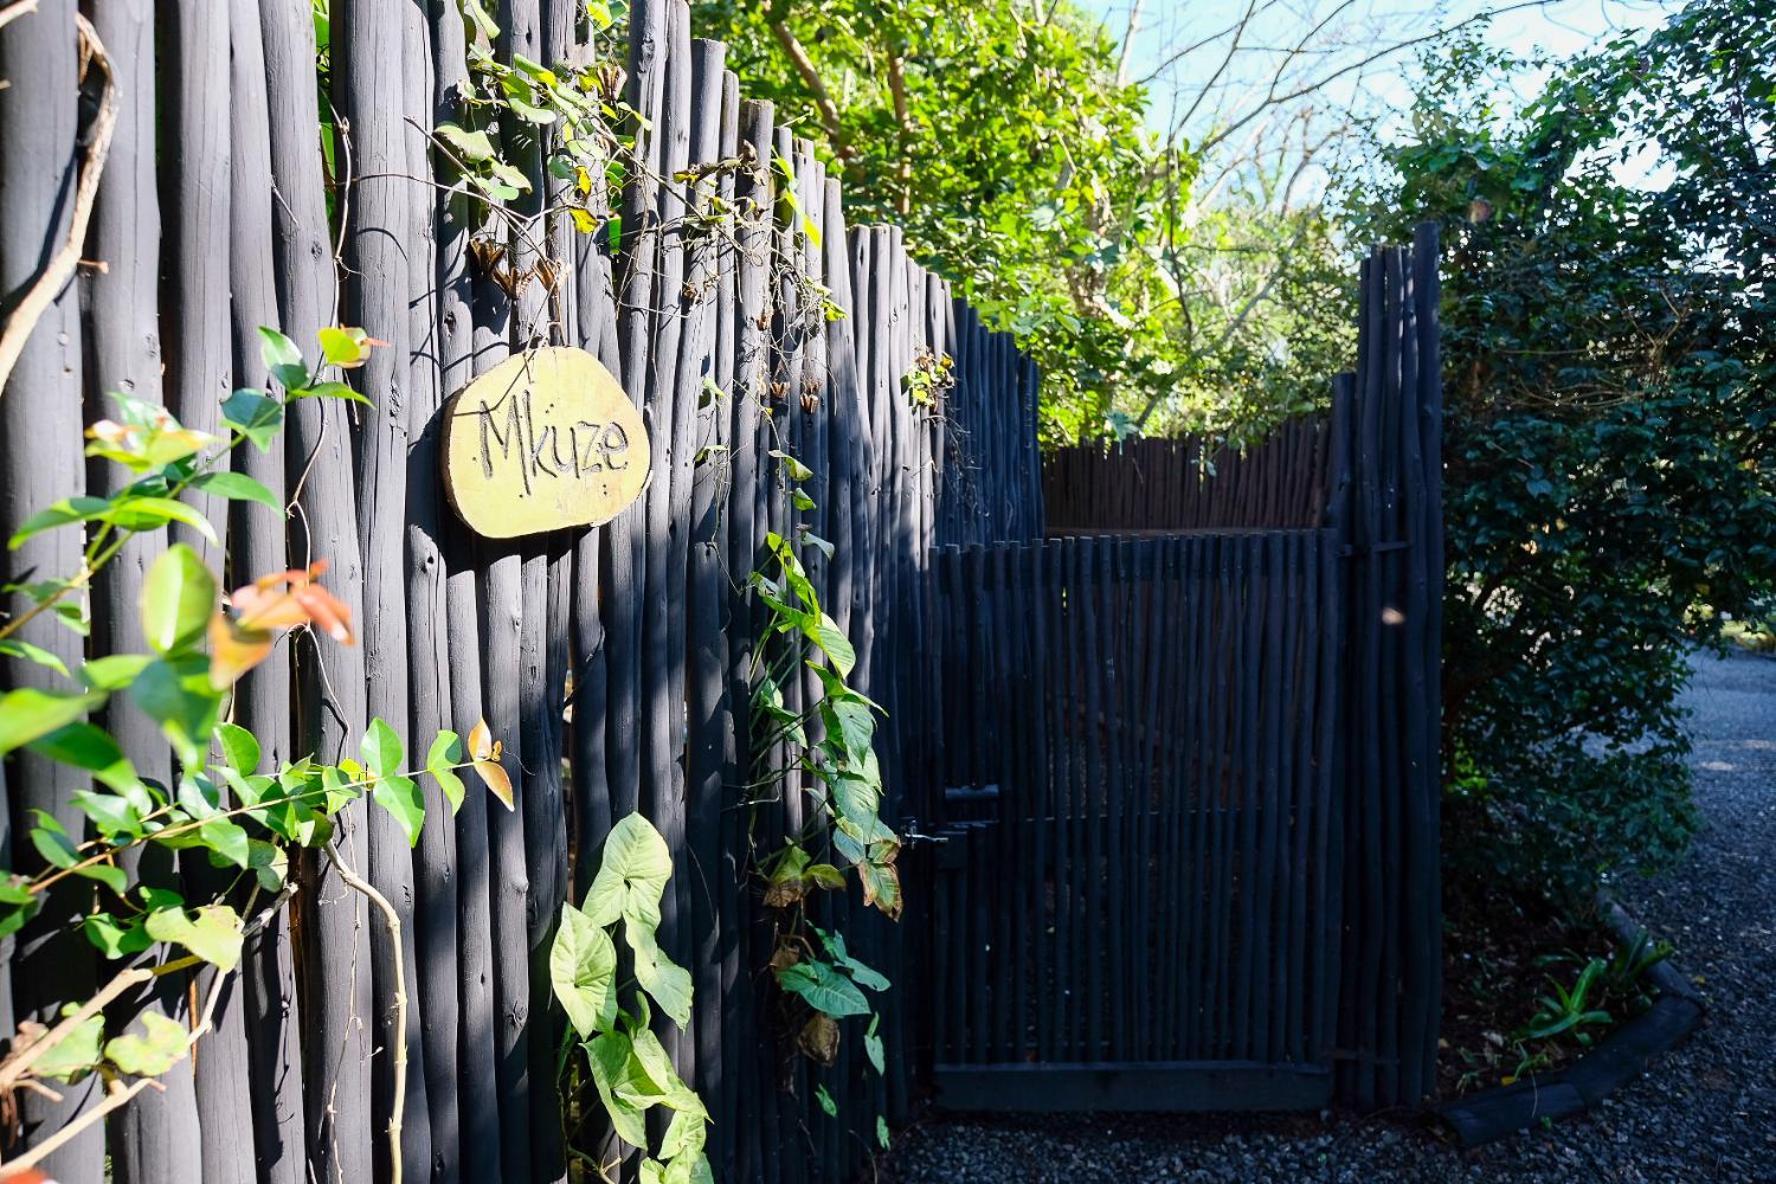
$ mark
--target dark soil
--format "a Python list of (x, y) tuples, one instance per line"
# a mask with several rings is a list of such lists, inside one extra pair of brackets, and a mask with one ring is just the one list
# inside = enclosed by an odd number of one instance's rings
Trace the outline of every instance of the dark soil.
[[(1587, 958), (1610, 956), (1613, 937), (1599, 920), (1569, 920), (1540, 900), (1526, 899), (1501, 891), (1479, 893), (1471, 888), (1445, 893), (1445, 983), (1437, 1089), (1443, 1099), (1515, 1081), (1520, 1076), (1557, 1069), (1586, 1050), (1577, 1039), (1520, 1040), (1521, 1030), (1535, 1014), (1537, 996), (1549, 993), (1551, 977), (1570, 987)], [(1630, 1018), (1641, 1009), (1625, 1000), (1602, 1000), (1616, 1025)], [(1586, 1032), (1593, 1043), (1613, 1026), (1599, 1024)]]

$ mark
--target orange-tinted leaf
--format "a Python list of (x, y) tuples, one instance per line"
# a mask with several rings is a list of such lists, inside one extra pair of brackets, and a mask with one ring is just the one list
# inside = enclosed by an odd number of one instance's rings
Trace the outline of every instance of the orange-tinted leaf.
[(479, 761), (490, 759), (495, 754), (490, 731), (485, 720), (481, 718), (470, 731), (467, 738), (468, 752), (472, 760)]
[(218, 690), (225, 689), (269, 656), (275, 637), (270, 631), (245, 628), (218, 611), (211, 619), (208, 629), (211, 653), (210, 682)]
[(293, 569), (263, 576), (250, 585), (236, 589), (230, 598), (230, 604), (237, 612), (239, 625), (248, 630), (271, 630), (311, 625), (343, 644), (353, 644), (349, 609), (315, 581), (327, 568), (326, 560), (320, 560), (306, 569)]
[(514, 809), (514, 799), (512, 785), (506, 772), (496, 760), (478, 760), (474, 762), (475, 770), (496, 798), (510, 811)]
[(511, 811), (514, 807), (513, 791), (509, 776), (500, 763), (504, 743), (493, 739), (486, 721), (481, 718), (471, 729), (466, 741), (467, 749), (475, 770), (491, 792)]
[(294, 598), (308, 614), (313, 625), (341, 644), (353, 644), (354, 639), (350, 624), (350, 610), (329, 592), (317, 584), (309, 584), (293, 592)]

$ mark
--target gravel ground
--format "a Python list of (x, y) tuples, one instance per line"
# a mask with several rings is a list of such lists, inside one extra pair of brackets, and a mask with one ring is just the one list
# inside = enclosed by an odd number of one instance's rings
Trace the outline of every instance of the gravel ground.
[(1738, 654), (1730, 658), (1697, 657), (1697, 677), (1687, 697), (1693, 718), (1698, 802), (1706, 824), (1685, 864), (1665, 877), (1624, 884), (1619, 895), (1637, 919), (1676, 945), (1675, 965), (1697, 980), (1711, 1007), (1710, 1021), (1651, 1076), (1626, 1087), (1585, 1118), (1463, 1154), (1444, 1143), (1423, 1120), (1342, 1117), (1084, 1116), (932, 1120), (904, 1134), (879, 1178), (887, 1184), (981, 1184), (1312, 1181), (1549, 1182), (1597, 1181), (1630, 1184), (1776, 1182), (1776, 659)]

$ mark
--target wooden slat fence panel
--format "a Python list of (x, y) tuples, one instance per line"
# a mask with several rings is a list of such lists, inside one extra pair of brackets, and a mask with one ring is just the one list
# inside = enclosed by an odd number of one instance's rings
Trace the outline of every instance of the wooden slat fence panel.
[[(972, 1104), (1007, 1106), (1047, 1089), (1029, 1070), (1046, 1064), (1063, 1076), (1092, 1063), (1114, 1074), (1143, 1063), (1187, 1073), (1216, 1062), (1262, 1076), (1276, 1070), (1285, 1092), (1254, 1097), (1302, 1099), (1302, 1074), (1330, 1090), (1329, 1044), (1310, 1021), (1335, 984), (1324, 949), (1339, 902), (1324, 891), (1335, 737), (1325, 718), (1336, 706), (1320, 694), (1337, 656), (1322, 634), (1330, 622), (1323, 583), (1336, 570), (1337, 534), (1322, 530), (1140, 539), (1089, 537), (939, 550), (939, 610), (946, 688), (967, 677), (993, 687), (951, 715), (944, 742), (945, 835), (971, 852), (938, 887), (940, 957), (974, 966), (961, 999), (939, 994), (933, 1028), (939, 1101), (954, 1087)], [(992, 1067), (1014, 1071), (997, 1102), (975, 1089)], [(1304, 914), (1291, 931), (1288, 908)]]

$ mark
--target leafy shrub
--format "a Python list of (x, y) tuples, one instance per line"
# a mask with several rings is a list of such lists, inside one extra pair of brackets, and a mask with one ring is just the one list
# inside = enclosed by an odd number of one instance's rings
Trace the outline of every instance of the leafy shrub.
[[(1776, 306), (1776, 203), (1767, 168), (1776, 122), (1776, 58), (1748, 0), (1703, 0), (1642, 44), (1624, 40), (1560, 70), (1542, 97), (1513, 115), (1492, 105), (1521, 63), (1466, 42), (1435, 57), (1408, 136), (1381, 151), (1393, 173), (1357, 198), (1357, 224), (1370, 234), (1396, 238), (1427, 213), (1443, 223), (1448, 569), (1445, 675), (1445, 760), (1450, 777), (1449, 856), (1457, 871), (1537, 885), (1576, 900), (1610, 872), (1661, 867), (1681, 852), (1694, 826), (1680, 693), (1688, 676), (1687, 647), (1717, 639), (1721, 614), (1740, 616), (1771, 588), (1776, 567)], [(1621, 144), (1657, 146), (1677, 172), (1660, 192), (1622, 184), (1614, 166)]]

